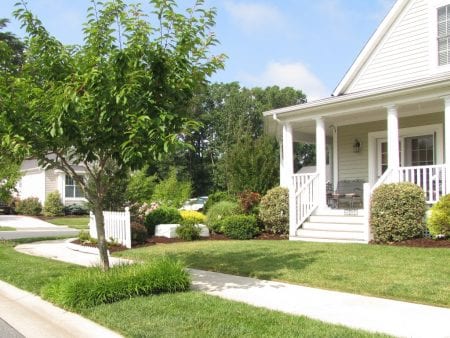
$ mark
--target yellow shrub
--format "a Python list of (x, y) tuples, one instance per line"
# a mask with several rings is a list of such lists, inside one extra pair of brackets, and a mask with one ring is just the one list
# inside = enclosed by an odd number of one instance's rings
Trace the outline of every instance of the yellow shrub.
[(206, 221), (206, 216), (200, 212), (196, 211), (186, 210), (181, 210), (180, 213), (183, 220), (187, 220), (188, 219), (193, 221), (197, 224), (199, 223), (204, 224)]

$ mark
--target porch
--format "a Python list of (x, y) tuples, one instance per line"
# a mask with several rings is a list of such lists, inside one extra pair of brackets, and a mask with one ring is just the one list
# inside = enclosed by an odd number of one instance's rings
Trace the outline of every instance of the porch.
[[(424, 190), (428, 204), (433, 204), (450, 191), (450, 175), (448, 162), (450, 158), (450, 96), (446, 96), (447, 88), (430, 88), (419, 86), (413, 89), (401, 90), (396, 93), (389, 92), (373, 94), (369, 93), (336, 97), (265, 113), (277, 123), (268, 126), (277, 129), (281, 147), (280, 176), (281, 185), (289, 188), (290, 238), (304, 240), (320, 240), (368, 242), (371, 238), (368, 220), (371, 193), (383, 183), (410, 182), (418, 185)], [(316, 147), (316, 167), (313, 173), (293, 173), (293, 146), (295, 142), (315, 143)], [(360, 191), (348, 191), (337, 194), (359, 197), (358, 204), (345, 207), (341, 210), (330, 205), (330, 198), (343, 181), (361, 181)], [(314, 235), (319, 232), (323, 237)]]

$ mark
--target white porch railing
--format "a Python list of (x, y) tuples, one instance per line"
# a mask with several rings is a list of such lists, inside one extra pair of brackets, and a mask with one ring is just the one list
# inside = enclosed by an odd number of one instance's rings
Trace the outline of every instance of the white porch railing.
[(294, 236), (297, 229), (312, 213), (318, 205), (319, 198), (318, 193), (318, 179), (319, 175), (316, 173), (311, 174), (301, 174), (293, 175), (293, 193), (291, 194), (293, 201), (289, 201), (294, 204), (294, 208), (290, 207), (290, 212), (294, 212), (296, 216), (290, 219), (295, 219), (295, 224), (291, 224), (290, 235)]
[(420, 186), (426, 194), (426, 203), (431, 204), (436, 203), (441, 197), (447, 193), (446, 188), (446, 165), (433, 165), (429, 166), (400, 167), (396, 170), (387, 170), (374, 186), (372, 191), (382, 184), (387, 183), (409, 182)]
[[(124, 212), (117, 212), (103, 211), (105, 228), (105, 236), (107, 240), (112, 239), (122, 245), (126, 246), (127, 248), (131, 248), (131, 235), (130, 214), (128, 206)], [(92, 238), (97, 238), (96, 222), (95, 219), (94, 214), (90, 211), (89, 233)]]

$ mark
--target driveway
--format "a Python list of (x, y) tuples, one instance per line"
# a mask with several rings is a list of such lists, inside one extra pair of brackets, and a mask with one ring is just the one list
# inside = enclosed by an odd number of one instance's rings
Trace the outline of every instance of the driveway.
[(16, 231), (0, 231), (0, 239), (6, 240), (10, 240), (24, 238), (48, 237), (65, 236), (78, 236), (79, 230), (69, 228), (65, 226), (57, 226), (34, 217), (15, 215), (0, 215), (0, 226), (16, 228)]
[(15, 228), (19, 230), (25, 229), (27, 230), (47, 228), (60, 228), (60, 227), (44, 221), (37, 218), (27, 216), (17, 215), (0, 215), (0, 226), (4, 226), (11, 227)]

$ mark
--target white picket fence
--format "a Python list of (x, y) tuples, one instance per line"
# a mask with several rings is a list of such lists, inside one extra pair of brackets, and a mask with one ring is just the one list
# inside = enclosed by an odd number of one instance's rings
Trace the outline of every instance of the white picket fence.
[[(131, 248), (131, 235), (130, 214), (128, 206), (124, 212), (119, 212), (103, 211), (105, 228), (105, 236), (107, 240), (111, 239), (118, 243), (127, 247), (127, 248)], [(89, 233), (92, 238), (97, 238), (96, 222), (95, 219), (94, 214), (90, 211)]]

